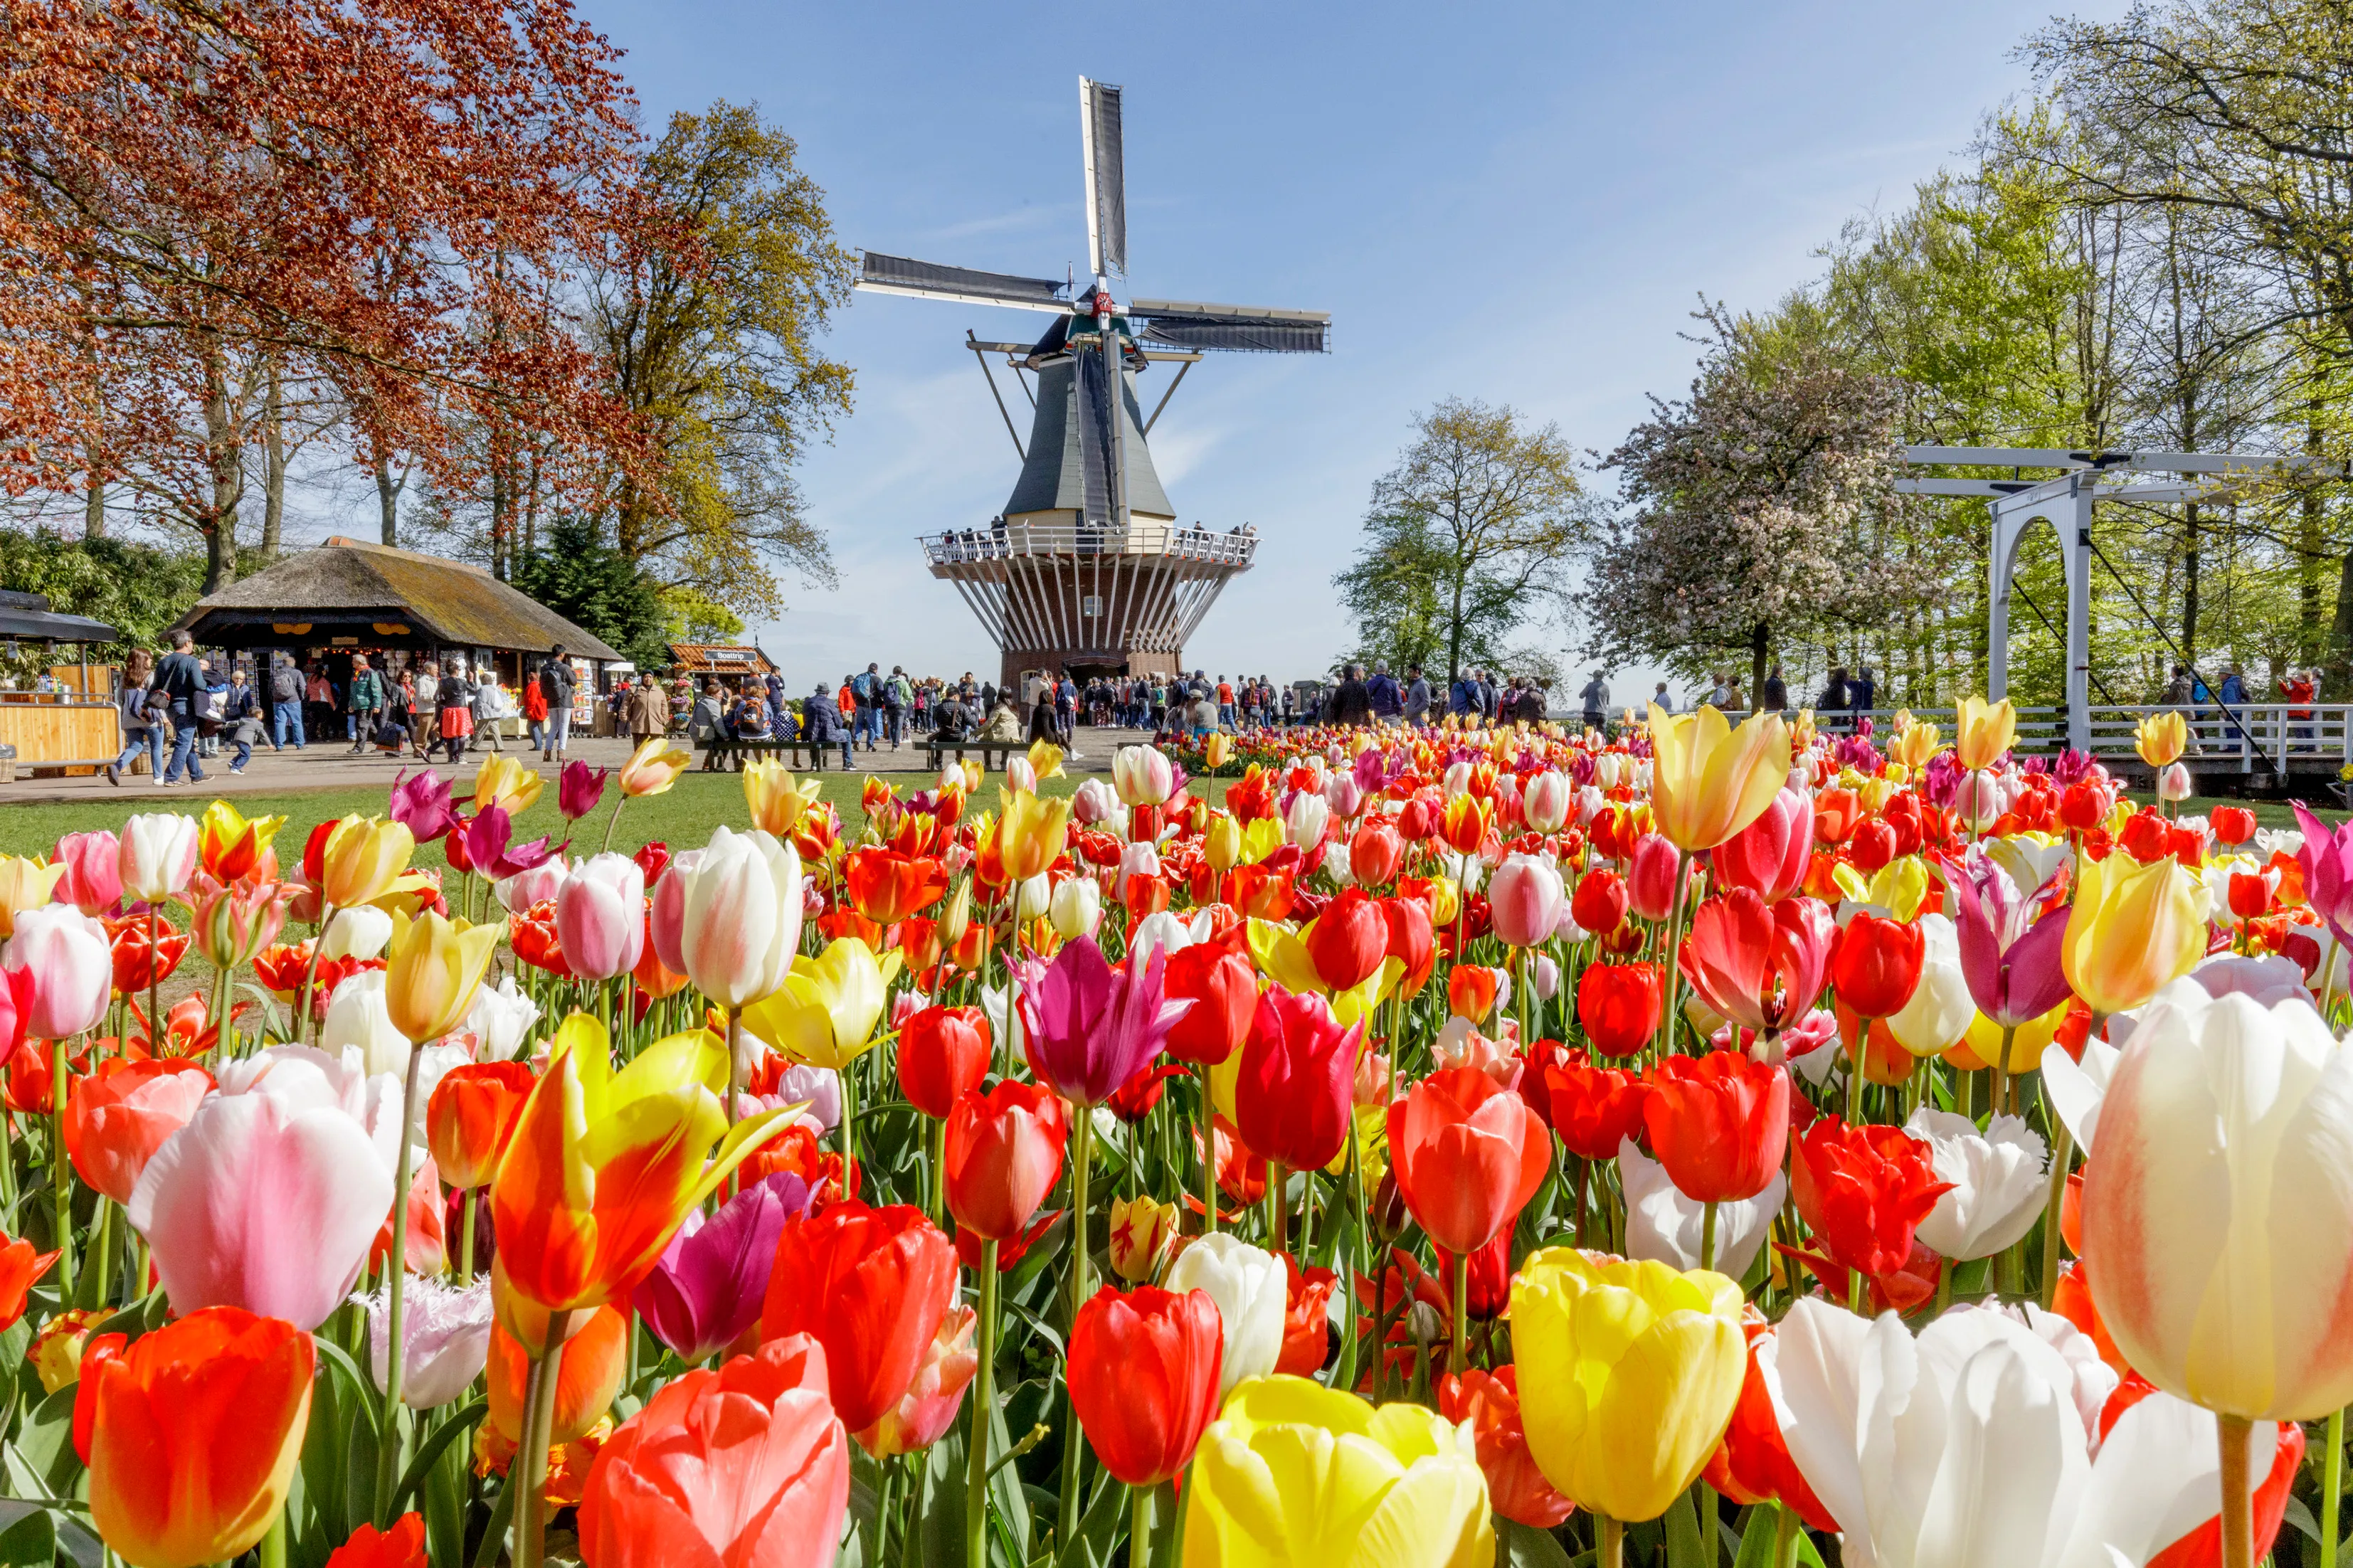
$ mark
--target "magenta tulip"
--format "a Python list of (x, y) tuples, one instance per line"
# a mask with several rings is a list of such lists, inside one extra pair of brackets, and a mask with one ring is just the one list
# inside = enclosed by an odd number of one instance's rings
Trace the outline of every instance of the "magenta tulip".
[(51, 894), (57, 901), (72, 905), (85, 914), (103, 918), (120, 914), (123, 894), (118, 837), (110, 830), (69, 834), (58, 841), (50, 860), (68, 868)]
[(2294, 807), (2304, 837), (2296, 857), (2302, 868), (2306, 899), (2314, 911), (2321, 916), (2339, 942), (2353, 946), (2353, 820), (2332, 831), (2298, 801)]
[(782, 1171), (744, 1190), (706, 1220), (699, 1208), (691, 1210), (652, 1272), (634, 1289), (632, 1303), (653, 1334), (686, 1362), (697, 1363), (727, 1348), (758, 1324), (778, 1244), (786, 1222), (807, 1213), (813, 1193), (799, 1175)]
[(452, 869), (480, 875), (495, 882), (536, 868), (561, 853), (561, 847), (551, 847), (547, 837), (511, 848), (512, 821), (504, 808), (494, 805), (482, 808), (460, 828), (453, 828), (444, 840), (444, 852)]
[(632, 858), (606, 851), (576, 864), (556, 889), (554, 916), (564, 957), (575, 974), (589, 981), (606, 981), (633, 971), (640, 959), (647, 924), (643, 871)]
[(1091, 938), (1083, 937), (1067, 943), (1041, 976), (1025, 981), (1019, 999), (1023, 1049), (1035, 1076), (1075, 1106), (1084, 1108), (1105, 1102), (1164, 1049), (1168, 1033), (1192, 1004), (1165, 996), (1165, 953), (1155, 946), (1142, 963), (1114, 970)]
[(595, 810), (601, 801), (611, 769), (592, 769), (586, 763), (575, 760), (565, 765), (559, 776), (558, 809), (567, 820), (575, 820)]
[(2036, 917), (2052, 883), (2023, 895), (2007, 871), (1973, 845), (1965, 860), (1943, 859), (1942, 863), (1953, 897), (1963, 978), (1978, 1010), (1998, 1026), (2010, 1028), (2047, 1014), (2067, 997), (2070, 989), (2061, 963), (2069, 910), (2063, 901)]
[(448, 780), (428, 768), (411, 777), (406, 769), (397, 776), (390, 793), (389, 814), (393, 820), (408, 827), (417, 844), (433, 843), (464, 824), (453, 805)]
[(112, 953), (106, 930), (99, 921), (67, 904), (52, 904), (19, 912), (0, 963), (31, 976), (33, 997), (25, 1023), (27, 1036), (47, 1040), (66, 1039), (95, 1026), (104, 1016), (112, 989)]

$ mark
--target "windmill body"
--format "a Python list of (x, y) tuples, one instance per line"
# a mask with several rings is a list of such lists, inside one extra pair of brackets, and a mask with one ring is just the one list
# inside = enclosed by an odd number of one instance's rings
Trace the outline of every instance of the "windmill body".
[[(1219, 528), (1180, 521), (1153, 464), (1146, 437), (1178, 382), (1208, 352), (1325, 353), (1330, 318), (1320, 312), (1132, 298), (1117, 304), (1109, 279), (1127, 271), (1119, 88), (1081, 79), (1092, 287), (863, 253), (860, 289), (1042, 312), (1056, 318), (1033, 343), (986, 342), (968, 332), (1022, 467), (1002, 511), (983, 523), (922, 538), (933, 575), (953, 583), (1001, 648), (1000, 684), (1015, 688), (1029, 671), (1083, 680), (1103, 676), (1171, 674), (1183, 669), (1183, 648), (1229, 579), (1250, 566), (1258, 540), (1253, 524)], [(991, 356), (1001, 356), (1032, 408), (1027, 442), (992, 371)], [(1139, 378), (1156, 365), (1175, 366), (1169, 387), (1147, 416), (1138, 397)]]

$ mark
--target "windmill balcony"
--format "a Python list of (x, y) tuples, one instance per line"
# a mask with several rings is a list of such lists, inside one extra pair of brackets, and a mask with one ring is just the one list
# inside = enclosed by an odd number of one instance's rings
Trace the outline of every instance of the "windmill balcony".
[(929, 563), (935, 570), (971, 563), (1039, 557), (1162, 556), (1172, 560), (1241, 569), (1250, 567), (1259, 540), (1254, 531), (1215, 531), (1196, 526), (1133, 522), (1124, 531), (1104, 524), (1013, 522), (1005, 526), (947, 531), (921, 538)]

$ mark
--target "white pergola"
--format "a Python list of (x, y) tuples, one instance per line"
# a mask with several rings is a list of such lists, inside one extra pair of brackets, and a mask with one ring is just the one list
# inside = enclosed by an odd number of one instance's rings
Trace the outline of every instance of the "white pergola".
[[(2020, 546), (2033, 522), (2049, 521), (2061, 543), (2067, 595), (2064, 623), (2067, 744), (2086, 751), (2091, 742), (2089, 634), (2094, 507), (2100, 501), (2122, 500), (2167, 505), (2229, 495), (2238, 480), (2291, 473), (2344, 475), (2345, 465), (2315, 458), (2252, 453), (2211, 453), (1907, 446), (1902, 449), (1906, 463), (1923, 467), (1960, 466), (2062, 470), (2054, 477), (2040, 479), (1905, 478), (1894, 482), (1898, 493), (1988, 500), (1990, 505), (1988, 696), (1998, 700), (2007, 695), (2011, 584)], [(2139, 475), (2199, 476), (2144, 482)]]

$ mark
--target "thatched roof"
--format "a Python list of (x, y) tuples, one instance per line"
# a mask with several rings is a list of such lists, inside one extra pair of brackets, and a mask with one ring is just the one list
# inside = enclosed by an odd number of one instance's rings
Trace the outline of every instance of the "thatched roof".
[(625, 657), (583, 629), (471, 563), (335, 536), (316, 548), (300, 552), (200, 601), (178, 622), (202, 644), (219, 646), (323, 645), (341, 636), (369, 646), (422, 644), (544, 652), (558, 643), (572, 656), (611, 661)]

